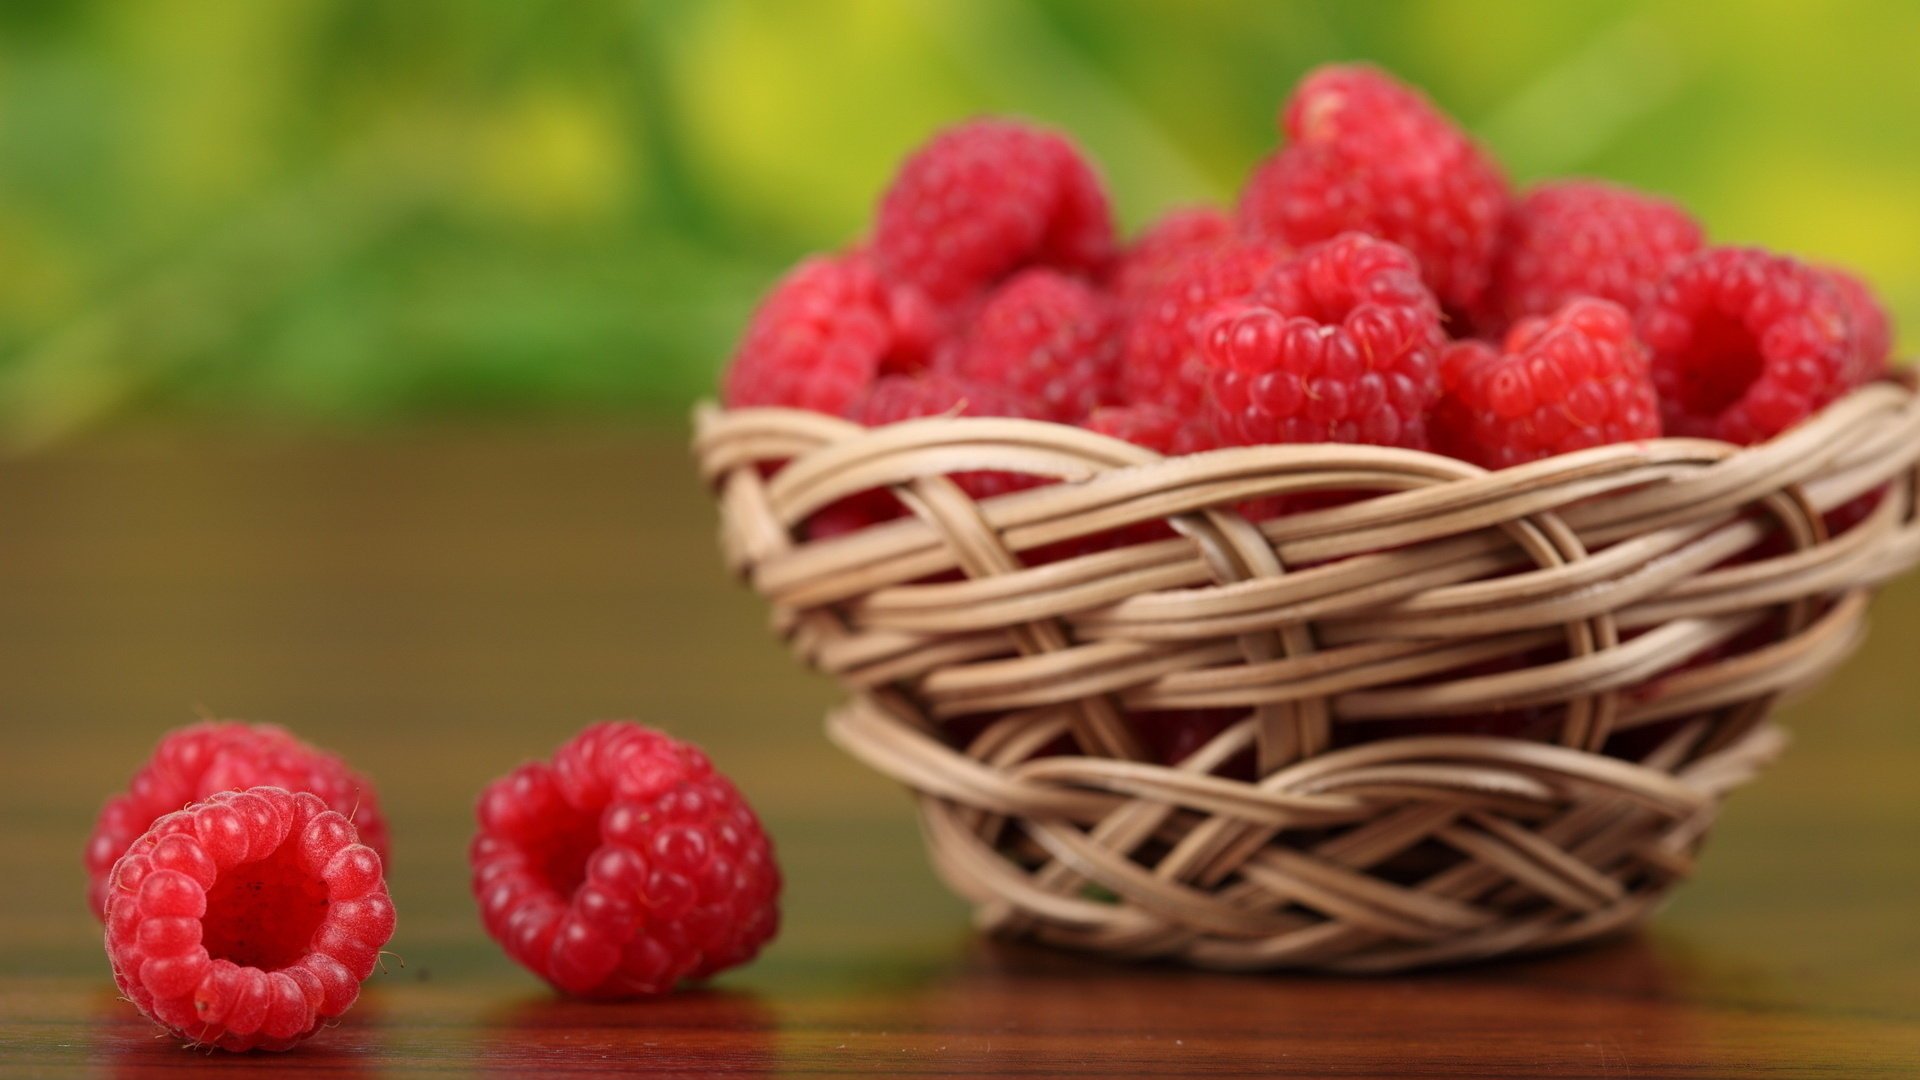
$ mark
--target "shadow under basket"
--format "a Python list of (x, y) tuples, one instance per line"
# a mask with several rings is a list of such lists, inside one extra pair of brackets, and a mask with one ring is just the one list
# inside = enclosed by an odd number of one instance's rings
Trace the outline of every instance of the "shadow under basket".
[[(1425, 452), (1347, 445), (1259, 446), (1170, 458), (1070, 426), (1008, 419), (930, 418), (870, 430), (826, 415), (775, 409), (698, 411), (695, 452), (720, 504), (726, 558), (765, 598), (793, 651), (851, 692), (827, 723), (841, 747), (914, 791), (932, 863), (988, 930), (1117, 956), (1169, 959), (1212, 968), (1390, 971), (1563, 946), (1639, 923), (1690, 871), (1722, 799), (1776, 755), (1785, 738), (1766, 718), (1781, 695), (1813, 686), (1860, 642), (1870, 592), (1920, 559), (1920, 407), (1910, 380), (1869, 385), (1772, 442), (1749, 448), (1687, 438), (1596, 448), (1494, 473)], [(818, 511), (875, 488), (891, 491), (901, 516), (832, 539), (806, 539)], [(950, 473), (1009, 472), (1049, 481), (977, 501)], [(1200, 734), (1170, 753), (1155, 724)]]

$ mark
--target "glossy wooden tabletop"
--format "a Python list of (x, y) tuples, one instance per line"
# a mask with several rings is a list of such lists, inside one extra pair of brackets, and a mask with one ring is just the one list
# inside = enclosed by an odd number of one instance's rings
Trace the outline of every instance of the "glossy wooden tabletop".
[[(927, 872), (906, 798), (825, 743), (818, 722), (832, 691), (789, 662), (751, 597), (724, 577), (712, 548), (713, 520), (676, 434), (515, 430), (298, 442), (251, 436), (121, 435), (0, 464), (0, 1072), (55, 1075), (285, 1068), (300, 1076), (444, 1073), (1324, 1075), (1333, 1076), (1912, 1076), (1920, 1071), (1920, 580), (1899, 584), (1880, 599), (1872, 641), (1833, 684), (1789, 710), (1797, 743), (1770, 776), (1731, 804), (1699, 875), (1646, 933), (1574, 953), (1405, 978), (1236, 977), (1117, 965), (973, 939), (964, 910)], [(84, 894), (79, 852), (96, 807), (164, 731), (203, 712), (281, 722), (345, 754), (377, 779), (397, 837), (390, 881), (400, 917), (393, 963), (340, 1025), (282, 1058), (209, 1059), (162, 1038), (115, 996)], [(651, 1003), (603, 1005), (560, 1001), (484, 939), (466, 889), (464, 859), (472, 796), (483, 780), (606, 716), (632, 716), (703, 742), (769, 820), (788, 878), (785, 932), (761, 961), (702, 990)]]

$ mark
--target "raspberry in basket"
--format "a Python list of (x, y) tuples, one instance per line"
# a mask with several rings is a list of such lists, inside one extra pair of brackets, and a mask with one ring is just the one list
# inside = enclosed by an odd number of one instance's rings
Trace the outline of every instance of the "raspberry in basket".
[(525, 764), (487, 786), (478, 803), (479, 831), (471, 847), (472, 884), (486, 930), (512, 958), (561, 990), (581, 997), (624, 998), (665, 994), (684, 981), (702, 979), (752, 959), (777, 931), (780, 877), (768, 837), (746, 801), (697, 748), (633, 722), (601, 722), (588, 727), (557, 750), (551, 761)]
[[(1024, 398), (995, 385), (960, 378), (940, 371), (930, 371), (911, 376), (899, 375), (882, 378), (849, 409), (849, 418), (871, 427), (936, 416), (956, 416), (1038, 418), (1040, 412)], [(902, 517), (907, 511), (887, 490), (872, 490), (851, 496), (824, 507), (810, 518), (807, 528), (808, 537), (817, 541), (854, 532), (876, 523)], [(955, 480), (972, 498), (983, 499), (1033, 486), (1041, 482), (1034, 478), (1003, 472), (978, 471), (956, 474)]]
[(1880, 372), (1883, 365), (1863, 358), (1854, 313), (1840, 289), (1825, 274), (1795, 260), (1756, 248), (1709, 248), (1689, 258), (1672, 272), (1640, 319), (1640, 334), (1652, 353), (1653, 374), (1668, 435), (1713, 437), (1737, 444), (1757, 443), (1788, 429)]
[(1309, 249), (1280, 267), (1260, 293), (1260, 302), (1225, 306), (1209, 316), (1202, 330), (1201, 353), (1207, 370), (1211, 422), (1221, 441), (1227, 444), (1345, 442), (1423, 448), (1427, 443), (1426, 414), (1439, 396), (1438, 355), (1444, 341), (1437, 304), (1420, 279), (1414, 258), (1402, 247), (1352, 232)]
[(117, 985), (140, 1011), (192, 1045), (236, 1050), (287, 1050), (351, 1007), (394, 929), (395, 917), (378, 854), (360, 842), (352, 823), (313, 794), (268, 786), (224, 792), (158, 819), (115, 863), (108, 892), (105, 944)]
[(334, 755), (307, 744), (276, 725), (205, 721), (180, 728), (165, 735), (124, 791), (110, 798), (99, 813), (84, 855), (89, 878), (88, 899), (95, 916), (104, 918), (109, 871), (131, 843), (163, 815), (222, 791), (266, 785), (310, 792), (354, 822), (361, 839), (385, 860), (389, 857), (388, 831), (372, 784)]
[(1170, 211), (1142, 232), (1120, 253), (1109, 279), (1110, 290), (1123, 304), (1134, 305), (1146, 299), (1192, 259), (1208, 256), (1229, 242), (1235, 225), (1226, 213), (1213, 207), (1193, 207)]
[(1822, 272), (1838, 290), (1851, 315), (1856, 335), (1859, 356), (1871, 378), (1877, 375), (1890, 358), (1893, 336), (1891, 317), (1874, 291), (1864, 280), (1844, 269), (1829, 266), (1821, 268)]
[(1440, 451), (1494, 470), (1592, 446), (1655, 438), (1661, 434), (1659, 411), (1645, 349), (1634, 336), (1632, 321), (1623, 307), (1605, 300), (1573, 300), (1549, 318), (1524, 318), (1510, 331), (1501, 350), (1479, 341), (1456, 342), (1442, 356), (1445, 397), (1433, 416), (1435, 446)]
[(1216, 447), (1217, 441), (1203, 416), (1188, 416), (1160, 406), (1140, 404), (1098, 409), (1089, 415), (1082, 426), (1089, 430), (1123, 440), (1167, 456), (1195, 453)]
[(1102, 270), (1113, 256), (1113, 230), (1109, 203), (1101, 180), (1075, 146), (1054, 131), (1010, 120), (980, 119), (946, 129), (907, 158), (882, 199), (873, 236), (873, 254), (886, 279), (915, 286), (944, 308), (956, 305), (1022, 267), (1036, 265), (1089, 274)]
[(1118, 401), (1120, 310), (1110, 298), (1083, 281), (1045, 268), (1022, 271), (997, 288), (969, 321), (964, 337), (940, 365), (962, 380), (1007, 391), (1034, 408), (1038, 417), (1073, 424), (1097, 407)]
[(1199, 323), (1219, 305), (1255, 295), (1289, 254), (1285, 246), (1265, 239), (1228, 243), (1206, 255), (1188, 260), (1153, 291), (1134, 305), (1124, 347), (1122, 374), (1123, 396), (1130, 402), (1156, 405), (1197, 416), (1205, 399), (1206, 370), (1199, 357)]
[(1588, 179), (1543, 183), (1520, 200), (1507, 220), (1493, 272), (1493, 281), (1475, 325), (1484, 334), (1498, 334), (1522, 317), (1550, 315), (1575, 298), (1590, 297), (1613, 301), (1637, 316), (1670, 270), (1703, 245), (1703, 230), (1683, 208), (1669, 201), (1621, 186)]
[(722, 395), (728, 407), (781, 406), (838, 414), (859, 398), (881, 373), (919, 369), (938, 335), (938, 318), (916, 290), (883, 284), (866, 255), (815, 256), (802, 261), (775, 285), (755, 312), (728, 368)]
[(1406, 246), (1415, 256), (1433, 291), (1451, 311), (1473, 311), (1486, 287), (1501, 223), (1512, 198), (1506, 180), (1493, 160), (1421, 93), (1365, 65), (1334, 65), (1314, 71), (1301, 82), (1283, 109), (1283, 125), (1290, 142), (1261, 165), (1242, 194), (1239, 213), (1250, 228), (1301, 247), (1354, 229)]

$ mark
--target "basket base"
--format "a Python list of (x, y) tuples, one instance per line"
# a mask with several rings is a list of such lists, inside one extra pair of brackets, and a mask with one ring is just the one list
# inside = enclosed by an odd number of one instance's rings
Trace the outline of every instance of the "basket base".
[(1722, 800), (1780, 752), (1785, 735), (1770, 723), (1756, 726), (1726, 745), (1699, 754), (1700, 732), (1682, 731), (1637, 763), (1552, 745), (1484, 736), (1412, 737), (1370, 743), (1306, 759), (1251, 784), (1178, 768), (1085, 757), (1040, 757), (1003, 767), (971, 758), (870, 699), (857, 699), (829, 716), (828, 734), (851, 754), (914, 789), (932, 865), (949, 886), (975, 904), (976, 923), (987, 933), (1123, 958), (1174, 961), (1220, 970), (1404, 971), (1556, 949), (1622, 932), (1647, 920), (1687, 875)]

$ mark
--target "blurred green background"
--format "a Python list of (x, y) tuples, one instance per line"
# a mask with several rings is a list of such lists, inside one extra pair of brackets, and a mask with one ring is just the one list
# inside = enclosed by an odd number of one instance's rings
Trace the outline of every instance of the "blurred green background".
[(241, 427), (372, 425), (498, 413), (675, 417), (706, 388), (759, 289), (799, 254), (853, 239), (896, 160), (939, 125), (978, 112), (1023, 112), (1070, 129), (1105, 165), (1124, 222), (1133, 227), (1174, 202), (1230, 199), (1247, 167), (1274, 142), (1274, 109), (1301, 71), (1330, 59), (1372, 58), (1420, 84), (1481, 134), (1521, 181), (1567, 172), (1603, 174), (1684, 198), (1720, 239), (1767, 244), (1862, 268), (1910, 326), (1920, 317), (1920, 73), (1913, 61), (1920, 6), (1907, 2), (1551, 3), (1151, 3), (1110, 0), (689, 0), (680, 3), (579, 0), (10, 0), (0, 7), (0, 443), (29, 448), (101, 426), (162, 417)]

